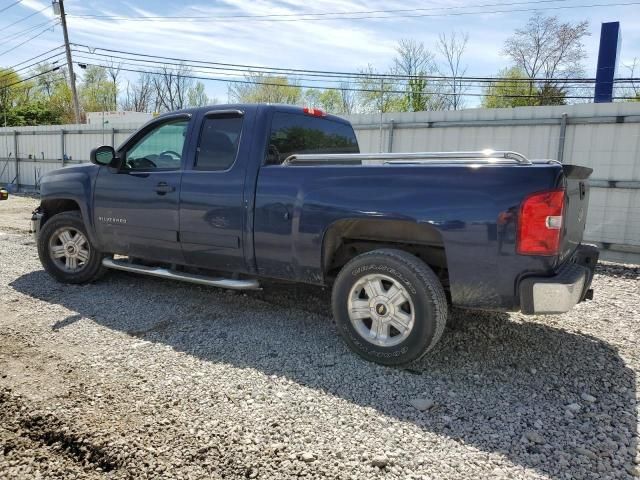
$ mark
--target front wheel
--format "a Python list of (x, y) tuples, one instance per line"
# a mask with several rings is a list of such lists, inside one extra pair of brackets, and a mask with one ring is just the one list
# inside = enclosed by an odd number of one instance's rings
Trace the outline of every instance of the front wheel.
[(102, 265), (103, 254), (91, 244), (80, 213), (76, 211), (68, 211), (54, 215), (44, 225), (38, 236), (38, 252), (41, 263), (47, 272), (60, 282), (78, 284), (94, 281), (104, 274), (106, 270)]
[(351, 349), (367, 360), (387, 365), (402, 365), (420, 358), (436, 345), (444, 330), (448, 313), (446, 297), (439, 279), (427, 265), (415, 256), (403, 251), (392, 249), (379, 249), (359, 255), (344, 266), (335, 281), (332, 298), (333, 310), (339, 332)]

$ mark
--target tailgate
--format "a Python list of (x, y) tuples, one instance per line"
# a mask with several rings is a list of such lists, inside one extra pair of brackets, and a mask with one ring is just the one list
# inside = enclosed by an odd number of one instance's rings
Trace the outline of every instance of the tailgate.
[(566, 188), (565, 207), (563, 235), (561, 239), (559, 261), (562, 262), (570, 257), (582, 240), (585, 227), (588, 206), (589, 190), (588, 179), (593, 170), (590, 168), (572, 165), (563, 165), (563, 169), (566, 180)]

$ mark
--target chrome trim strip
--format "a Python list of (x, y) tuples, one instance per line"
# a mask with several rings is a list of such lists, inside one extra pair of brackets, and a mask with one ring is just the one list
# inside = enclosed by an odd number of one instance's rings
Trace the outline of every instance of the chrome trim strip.
[(162, 267), (152, 267), (134, 264), (109, 258), (105, 258), (102, 262), (103, 266), (113, 269), (143, 274), (166, 279), (175, 280), (204, 285), (218, 287), (235, 290), (259, 290), (260, 286), (258, 281), (254, 279), (247, 279), (241, 280), (221, 278), (209, 277), (201, 275), (173, 271)]
[(372, 165), (403, 164), (471, 163), (484, 163), (491, 164), (514, 163), (525, 165), (529, 165), (533, 163), (520, 153), (511, 151), (501, 151), (486, 150), (482, 151), (450, 152), (423, 152), (401, 153), (353, 154), (295, 154), (286, 158), (282, 165), (286, 166), (291, 165), (318, 164), (332, 163)]

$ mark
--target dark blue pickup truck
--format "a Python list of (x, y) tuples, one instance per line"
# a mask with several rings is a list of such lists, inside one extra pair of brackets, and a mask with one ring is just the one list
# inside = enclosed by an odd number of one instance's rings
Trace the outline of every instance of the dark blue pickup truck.
[(51, 275), (63, 283), (93, 282), (111, 268), (232, 289), (259, 289), (261, 277), (333, 287), (333, 313), (340, 332), (350, 347), (367, 359), (394, 366), (416, 360), (434, 346), (444, 330), (449, 305), (474, 309), (518, 311), (528, 314), (563, 313), (592, 294), (590, 286), (599, 250), (582, 242), (587, 209), (589, 169), (548, 160), (532, 161), (517, 153), (503, 151), (384, 154), (360, 154), (354, 130), (347, 121), (315, 109), (273, 105), (221, 105), (160, 115), (137, 131), (116, 150), (106, 145), (91, 152), (92, 164), (67, 167), (48, 174), (41, 181), (41, 204), (32, 219), (42, 265)]

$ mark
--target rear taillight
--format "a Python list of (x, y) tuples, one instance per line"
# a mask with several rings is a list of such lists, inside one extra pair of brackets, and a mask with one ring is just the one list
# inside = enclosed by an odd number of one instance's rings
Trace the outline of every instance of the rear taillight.
[(303, 109), (303, 113), (316, 117), (325, 117), (327, 113), (320, 109), (316, 108), (308, 107), (304, 107)]
[(516, 249), (518, 254), (529, 255), (558, 255), (563, 220), (564, 200), (565, 194), (564, 190), (552, 190), (547, 192), (536, 193), (526, 197), (521, 206), (518, 222), (518, 232)]

